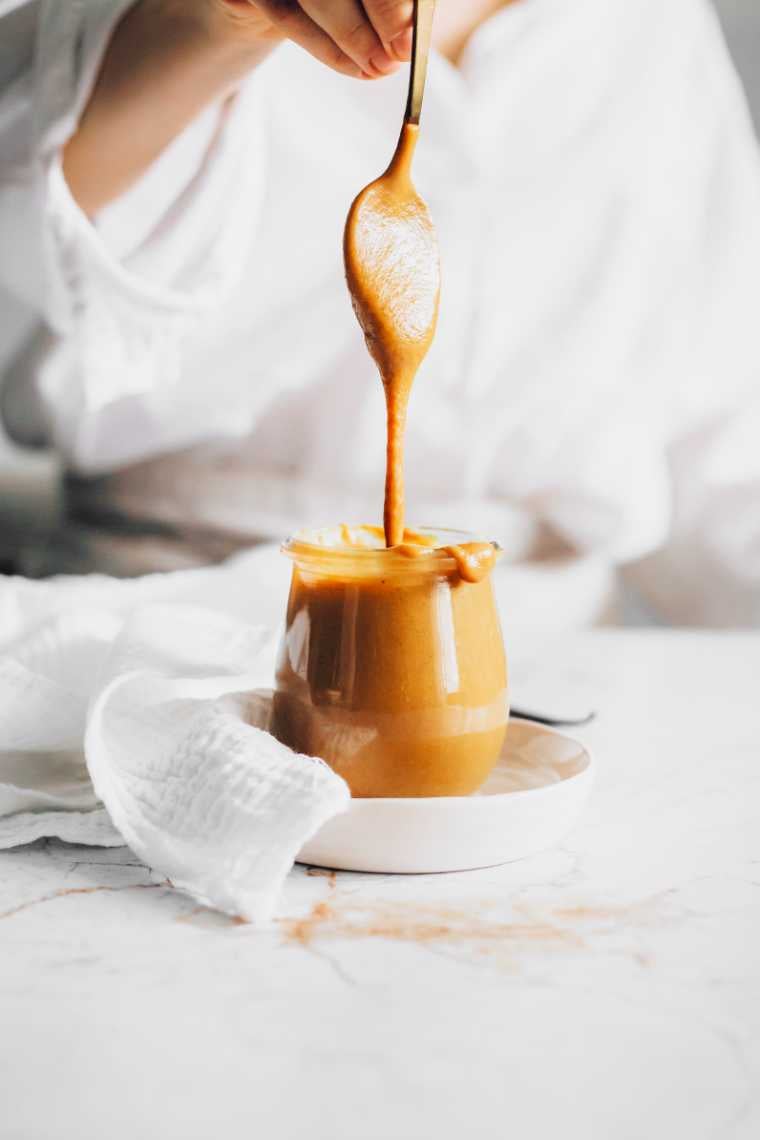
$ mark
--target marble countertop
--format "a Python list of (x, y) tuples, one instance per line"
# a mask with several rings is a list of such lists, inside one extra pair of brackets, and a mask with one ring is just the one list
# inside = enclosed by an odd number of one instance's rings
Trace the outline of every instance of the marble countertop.
[(587, 688), (601, 713), (581, 734), (598, 758), (597, 785), (585, 818), (560, 848), (523, 862), (479, 872), (417, 877), (369, 876), (297, 867), (287, 881), (278, 919), (270, 929), (254, 929), (199, 908), (125, 850), (85, 849), (50, 840), (0, 855), (0, 1137), (4, 1140), (255, 1137), (265, 1140), (397, 1140), (580, 1137), (604, 1140), (754, 1140), (760, 1132), (760, 635), (609, 631), (580, 635), (517, 665), (514, 689)]

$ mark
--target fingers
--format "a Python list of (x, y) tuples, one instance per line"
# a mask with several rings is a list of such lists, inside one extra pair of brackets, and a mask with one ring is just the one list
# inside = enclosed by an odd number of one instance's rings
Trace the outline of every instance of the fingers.
[(338, 45), (326, 31), (321, 27), (293, 0), (256, 0), (256, 8), (265, 15), (280, 34), (300, 45), (318, 60), (342, 74), (357, 78), (365, 77), (376, 72), (368, 73)]
[(360, 78), (373, 78), (390, 73), (411, 56), (413, 0), (292, 0), (223, 0), (227, 8), (236, 11), (253, 10), (271, 24), (274, 34), (293, 40), (317, 59), (340, 73)]
[(320, 28), (328, 34), (341, 50), (369, 75), (383, 75), (396, 70), (398, 63), (385, 49), (377, 33), (368, 19), (360, 0), (301, 0), (301, 8)]
[(392, 58), (402, 61), (410, 60), (412, 45), (413, 0), (363, 0), (363, 5), (367, 15), (380, 40)]

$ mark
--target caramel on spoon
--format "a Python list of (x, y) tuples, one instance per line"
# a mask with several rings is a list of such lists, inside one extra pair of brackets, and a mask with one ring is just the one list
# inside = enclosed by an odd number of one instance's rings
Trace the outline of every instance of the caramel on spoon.
[(411, 166), (417, 140), (436, 0), (415, 0), (414, 35), (409, 93), (402, 130), (393, 159), (384, 174), (361, 191), (351, 206), (345, 227), (344, 248), (346, 275), (353, 305), (371, 354), (378, 366), (385, 391), (387, 414), (387, 450), (384, 519), (385, 542), (388, 547), (404, 542), (404, 491), (403, 448), (407, 406), (413, 379), (433, 340), (438, 312), (440, 272), (436, 235), (427, 206), (416, 191), (411, 180)]

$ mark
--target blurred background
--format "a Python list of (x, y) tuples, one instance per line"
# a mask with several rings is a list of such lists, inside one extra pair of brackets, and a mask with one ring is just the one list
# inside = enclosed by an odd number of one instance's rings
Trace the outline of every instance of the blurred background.
[[(45, 519), (54, 517), (58, 508), (54, 459), (48, 456), (18, 449), (7, 440), (0, 424), (0, 531), (11, 532), (27, 526), (45, 528)], [(713, 0), (722, 23), (727, 42), (744, 85), (756, 128), (760, 136), (760, 0)], [(28, 333), (20, 314), (16, 334), (10, 343), (0, 344), (0, 373)], [(13, 571), (12, 564), (3, 565), (0, 557), (0, 573)]]
[(760, 133), (760, 2), (756, 0), (714, 0), (723, 24), (725, 34), (735, 62), (745, 86), (756, 127)]
[[(756, 128), (760, 136), (760, 0), (713, 0), (721, 19), (728, 44), (744, 84)], [(38, 457), (32, 457), (13, 448), (4, 436), (0, 425), (0, 500), (8, 493), (10, 472), (26, 470), (32, 474), (36, 472), (43, 473), (49, 466), (48, 462)], [(13, 346), (0, 345), (0, 369), (13, 351)]]

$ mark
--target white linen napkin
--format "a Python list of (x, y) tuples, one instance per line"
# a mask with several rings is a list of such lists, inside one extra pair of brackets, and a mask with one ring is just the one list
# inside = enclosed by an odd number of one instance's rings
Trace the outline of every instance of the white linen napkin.
[[(120, 580), (97, 575), (61, 577), (39, 582), (0, 577), (0, 849), (48, 836), (91, 845), (130, 845), (143, 860), (204, 903), (253, 920), (266, 920), (273, 910), (281, 882), (303, 843), (329, 818), (348, 807), (347, 786), (319, 760), (295, 755), (265, 733), (265, 707), (254, 691), (272, 685), (275, 633), (285, 611), (290, 568), (273, 545), (235, 556), (220, 566)], [(597, 620), (610, 594), (610, 569), (604, 561), (592, 558), (563, 560), (554, 565), (504, 564), (493, 574), (511, 662), (527, 650), (533, 658), (543, 641)], [(541, 686), (546, 688), (546, 668), (541, 666)]]
[[(110, 845), (128, 844), (143, 860), (202, 903), (255, 922), (269, 919), (280, 887), (301, 846), (327, 819), (348, 807), (348, 786), (320, 760), (293, 754), (264, 730), (268, 706), (255, 692), (272, 683), (276, 639), (271, 618), (281, 616), (286, 579), (269, 549), (242, 555), (217, 568), (118, 581), (93, 576), (36, 583), (18, 579), (0, 580), (0, 848), (52, 835), (70, 842)], [(266, 625), (250, 623), (253, 617), (270, 619)]]

